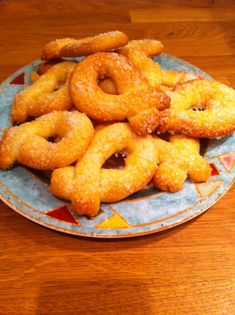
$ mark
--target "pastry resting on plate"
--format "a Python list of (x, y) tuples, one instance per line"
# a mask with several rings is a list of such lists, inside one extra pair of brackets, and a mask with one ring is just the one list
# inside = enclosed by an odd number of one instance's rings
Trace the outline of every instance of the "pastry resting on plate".
[[(77, 214), (92, 217), (98, 215), (101, 202), (117, 202), (144, 188), (152, 181), (158, 190), (176, 192), (182, 188), (187, 177), (194, 182), (203, 182), (209, 179), (211, 171), (208, 162), (200, 153), (200, 138), (218, 138), (232, 133), (235, 129), (235, 90), (217, 81), (207, 80), (199, 74), (187, 73), (173, 69), (166, 70), (150, 58), (159, 54), (163, 49), (162, 43), (154, 39), (131, 40), (122, 32), (114, 31), (82, 39), (58, 39), (47, 44), (42, 51), (43, 62), (36, 73), (32, 74), (33, 84), (17, 94), (12, 105), (12, 122), (19, 124), (5, 130), (0, 145), (0, 167), (6, 171), (17, 163), (40, 170), (50, 170), (52, 174), (50, 187), (52, 194), (71, 202)], [(104, 165), (113, 155), (123, 152), (124, 159), (122, 167), (105, 169)], [(80, 56), (86, 56), (83, 60), (72, 59)]]

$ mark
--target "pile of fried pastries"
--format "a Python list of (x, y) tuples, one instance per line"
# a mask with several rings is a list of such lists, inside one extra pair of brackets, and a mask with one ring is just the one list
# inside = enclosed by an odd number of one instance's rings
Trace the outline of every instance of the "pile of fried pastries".
[[(187, 177), (194, 182), (206, 182), (211, 174), (210, 166), (204, 157), (200, 155), (200, 138), (220, 138), (235, 131), (235, 91), (230, 87), (216, 81), (205, 79), (202, 75), (164, 69), (150, 57), (160, 55), (163, 49), (162, 43), (154, 39), (130, 40), (123, 32), (114, 31), (82, 39), (58, 39), (48, 43), (42, 51), (42, 61), (37, 72), (31, 73), (33, 84), (16, 95), (12, 107), (11, 118), (14, 126), (5, 130), (0, 146), (0, 168), (6, 170), (18, 163), (37, 170), (51, 171), (50, 190), (55, 196), (70, 201), (78, 214), (92, 217), (98, 214), (101, 202), (115, 202), (121, 200), (153, 183), (159, 190), (174, 192), (181, 190)], [(105, 166), (112, 156), (123, 156), (124, 164), (115, 168)]]

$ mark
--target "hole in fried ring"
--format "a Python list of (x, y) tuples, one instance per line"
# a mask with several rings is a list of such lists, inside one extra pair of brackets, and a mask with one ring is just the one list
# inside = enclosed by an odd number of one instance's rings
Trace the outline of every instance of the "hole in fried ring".
[(106, 77), (106, 78), (99, 79), (98, 84), (103, 91), (107, 94), (117, 95), (119, 94), (115, 85), (111, 78)]
[(125, 159), (126, 159), (128, 155), (126, 151), (120, 151), (122, 152), (117, 152), (113, 154), (110, 158), (106, 160), (102, 166), (103, 169), (122, 169), (124, 168), (126, 164), (125, 163)]

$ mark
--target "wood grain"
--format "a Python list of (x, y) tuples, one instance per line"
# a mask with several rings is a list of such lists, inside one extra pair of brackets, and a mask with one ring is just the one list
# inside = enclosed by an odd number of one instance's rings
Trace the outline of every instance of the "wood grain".
[(179, 8), (173, 8), (169, 10), (169, 8), (159, 9), (154, 9), (134, 9), (130, 11), (131, 21), (134, 22), (146, 23), (147, 22), (163, 22), (170, 21), (168, 22), (186, 21), (184, 22), (191, 21), (203, 22), (212, 21), (233, 21), (235, 18), (235, 11), (228, 8), (211, 8), (207, 9), (203, 8), (196, 8), (192, 10), (192, 8), (181, 8), (179, 11)]
[[(0, 314), (114, 314), (209, 315), (235, 315), (235, 187), (234, 185), (223, 198), (206, 213), (190, 222), (165, 232), (140, 238), (117, 241), (93, 240), (69, 236), (49, 230), (33, 223), (22, 217), (1, 202), (0, 207)], [(178, 56), (201, 68), (215, 78), (235, 87), (235, 3), (231, 0), (182, 0), (157, 1), (153, 0), (113, 1), (109, 0), (67, 1), (54, 0), (40, 1), (6, 0), (0, 2), (0, 80), (3, 80), (20, 67), (39, 57), (42, 47), (51, 39), (66, 36), (79, 37), (110, 30), (120, 29), (126, 32), (130, 38), (157, 38), (164, 42), (166, 53)]]

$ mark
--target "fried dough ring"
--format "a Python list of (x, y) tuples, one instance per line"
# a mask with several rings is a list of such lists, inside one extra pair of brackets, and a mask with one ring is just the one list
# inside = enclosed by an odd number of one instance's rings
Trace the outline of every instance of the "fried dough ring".
[(76, 40), (71, 38), (59, 39), (52, 41), (47, 44), (43, 50), (42, 55), (42, 60), (48, 60), (56, 58), (65, 57), (77, 57), (91, 54), (99, 52), (109, 51), (124, 46), (128, 41), (128, 37), (123, 32), (117, 31), (112, 31), (94, 36)]
[(155, 144), (158, 150), (160, 163), (158, 168), (153, 178), (154, 183), (157, 188), (161, 190), (166, 191), (175, 192), (181, 190), (187, 177), (188, 176), (192, 181), (197, 182), (202, 182), (207, 181), (210, 176), (211, 172), (210, 166), (204, 157), (200, 156), (200, 143), (198, 139), (190, 138), (185, 136), (179, 135), (174, 135), (169, 138), (169, 142), (163, 140), (157, 137), (155, 139)]
[[(223, 136), (232, 132), (235, 130), (235, 91), (231, 88), (221, 83), (215, 81), (201, 80), (196, 80), (179, 85), (174, 92), (170, 92), (171, 102), (170, 108), (160, 113), (162, 117), (160, 127), (160, 131), (168, 131), (194, 137), (213, 138)], [(195, 109), (199, 109), (196, 112)]]
[[(94, 138), (87, 151), (74, 168), (73, 166), (55, 170), (52, 175), (51, 182), (51, 189), (52, 193), (61, 198), (71, 200), (74, 208), (79, 215), (96, 216), (100, 208), (100, 202), (112, 202), (120, 200), (145, 187), (155, 173), (157, 168), (158, 158), (157, 149), (151, 136), (137, 137), (127, 123), (115, 123), (97, 131)], [(126, 149), (129, 154), (125, 161), (126, 166), (122, 169), (102, 169), (102, 166), (107, 159), (116, 152)]]
[(55, 110), (67, 110), (71, 108), (72, 104), (68, 89), (68, 78), (74, 68), (76, 64), (75, 62), (63, 62), (55, 65), (51, 68), (30, 86), (25, 89), (17, 94), (14, 100), (13, 105), (11, 117), (13, 122), (21, 123), (26, 121), (28, 117), (37, 117)]
[[(93, 136), (94, 130), (92, 123), (85, 115), (78, 112), (55, 111), (40, 117), (33, 121), (25, 123), (19, 126), (11, 127), (5, 131), (1, 141), (0, 150), (0, 169), (7, 169), (12, 166), (15, 162), (18, 162), (29, 167), (42, 170), (53, 169), (57, 167), (63, 167), (71, 164), (83, 155), (87, 147)], [(61, 139), (58, 143), (50, 143), (47, 139), (55, 135)]]
[[(120, 121), (125, 119), (129, 119), (131, 125), (137, 134), (144, 134), (152, 132), (158, 126), (159, 120), (159, 110), (166, 108), (169, 104), (169, 99), (167, 95), (149, 86), (138, 70), (133, 67), (124, 56), (113, 53), (98, 53), (89, 56), (77, 65), (70, 78), (69, 84), (71, 97), (74, 104), (79, 110), (86, 113), (89, 117), (98, 121)], [(113, 95), (107, 94), (98, 86), (97, 81), (99, 77), (104, 77), (106, 76), (111, 77), (118, 91), (119, 95)], [(141, 111), (152, 109), (151, 113), (148, 115), (145, 113), (144, 119), (137, 119), (141, 124), (136, 123), (132, 125), (132, 121), (136, 115), (141, 115)], [(154, 115), (155, 119), (151, 119)]]

